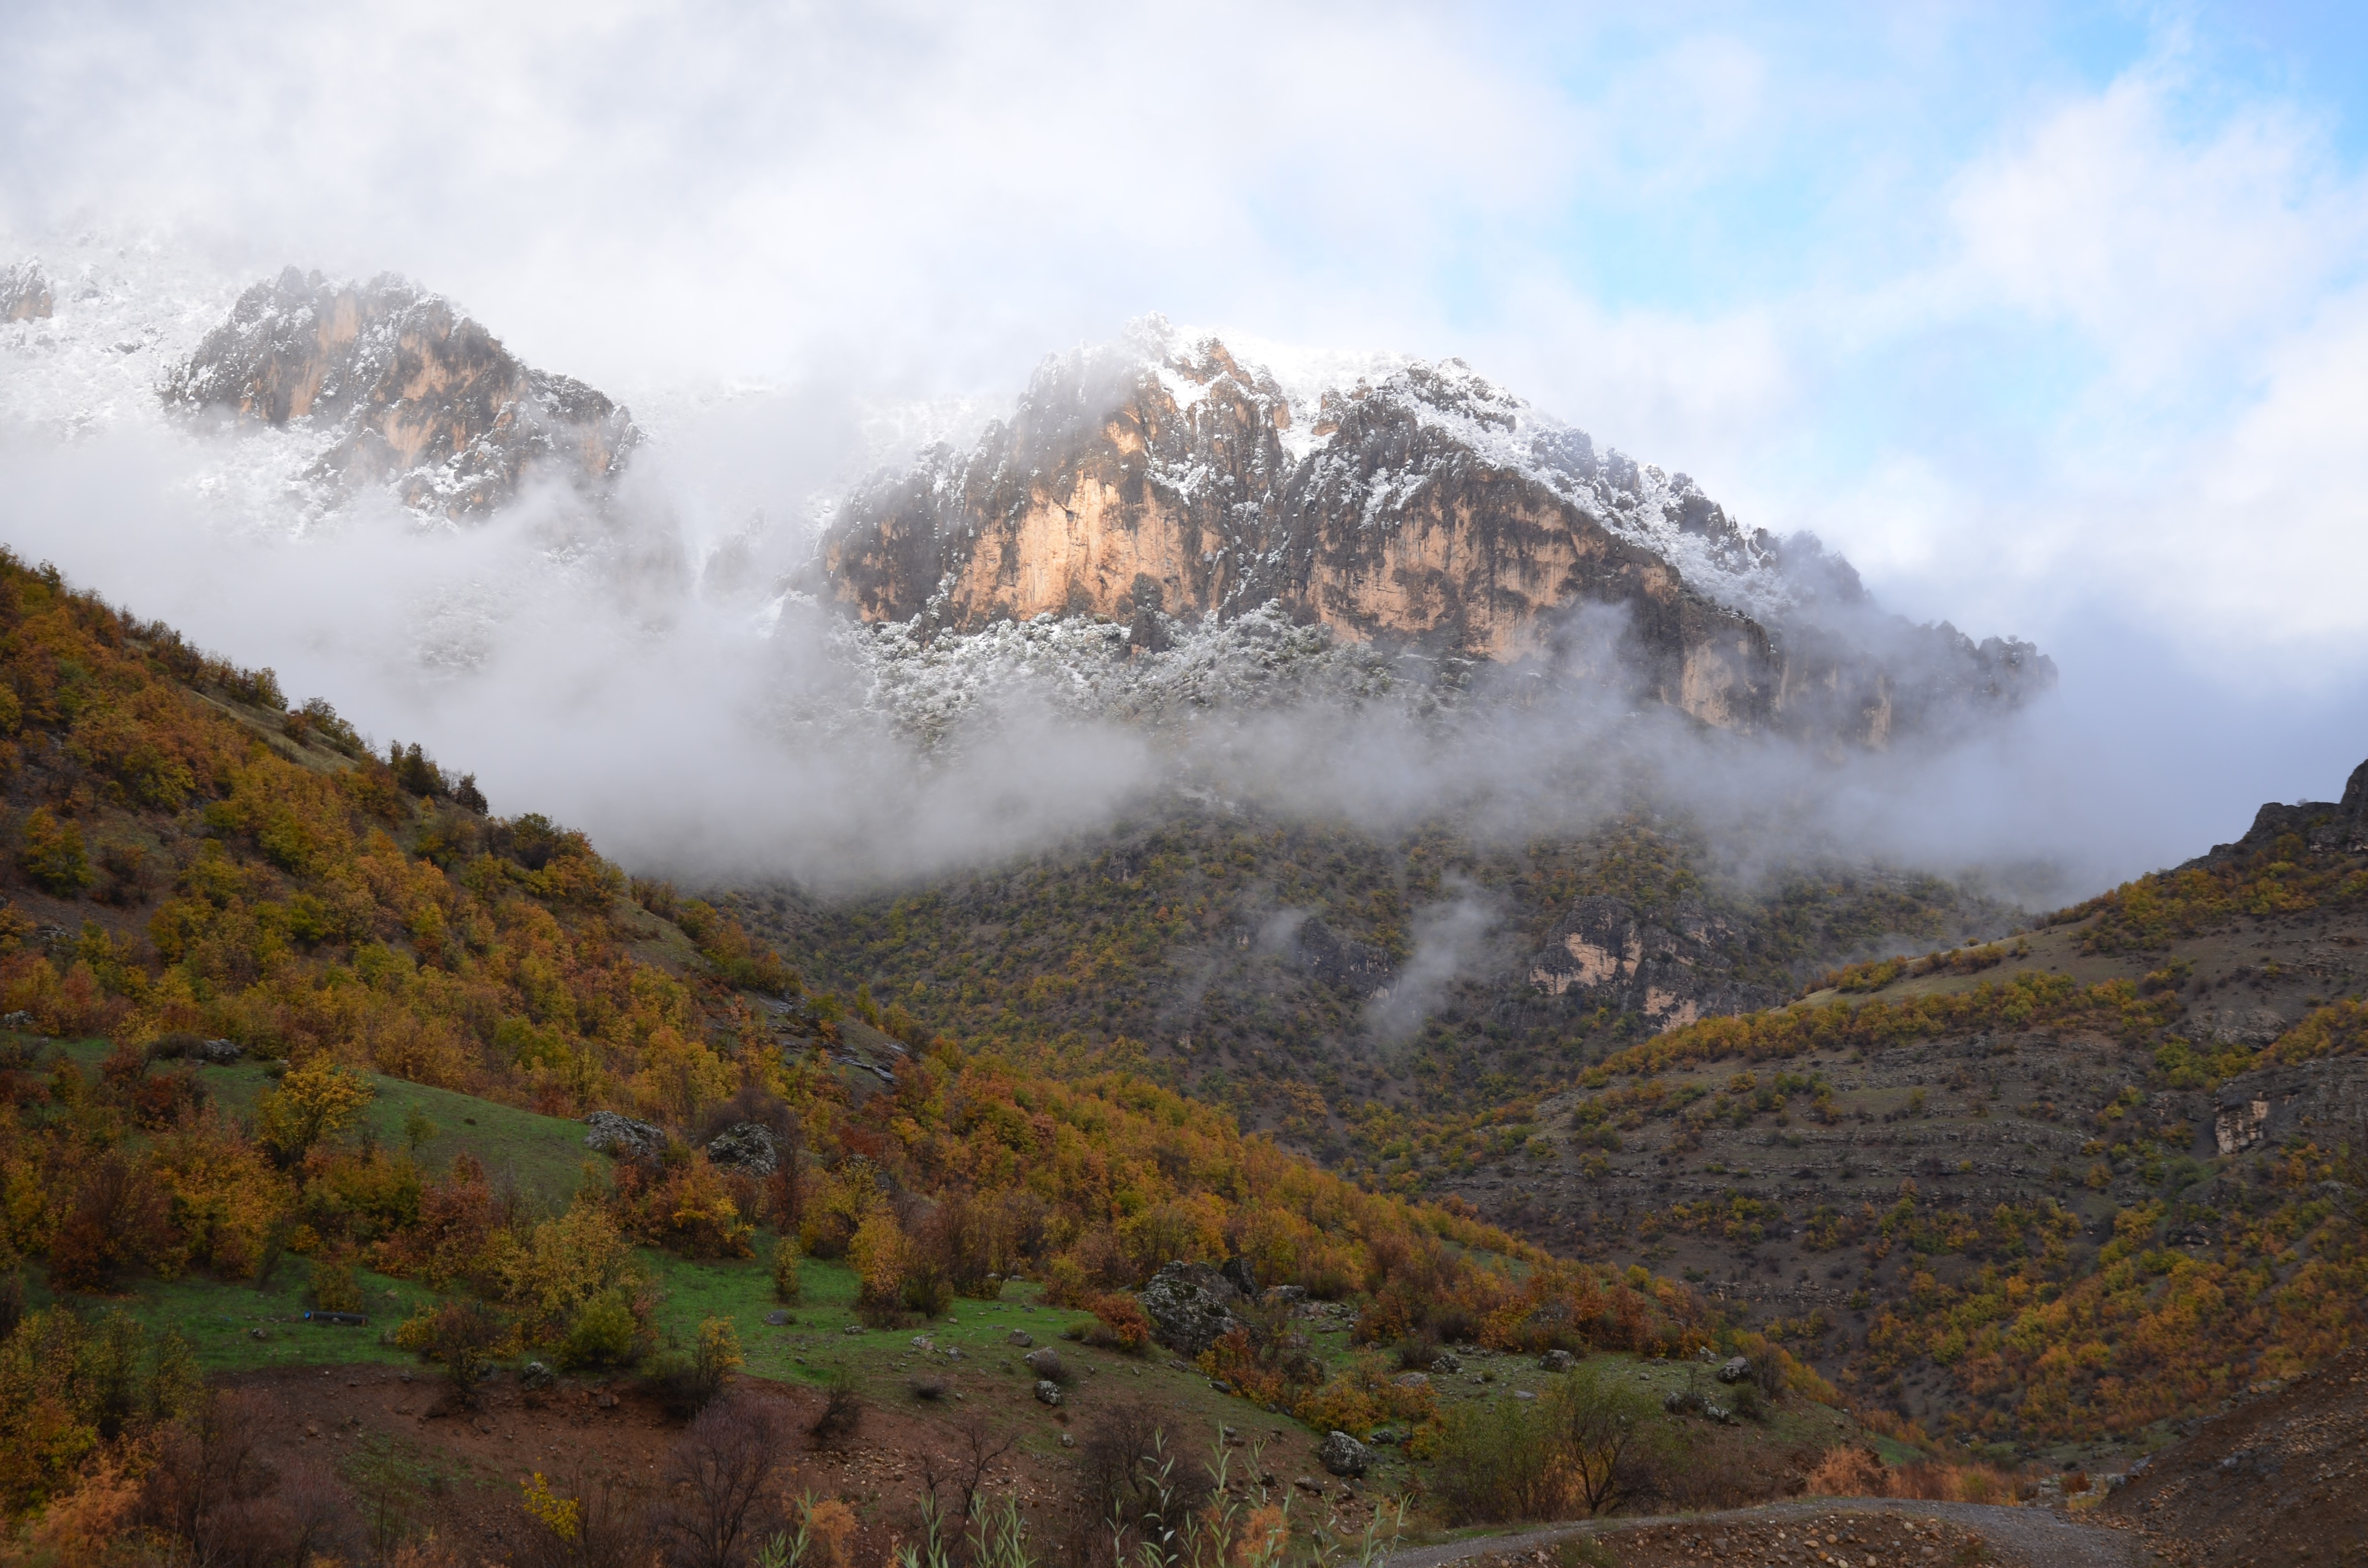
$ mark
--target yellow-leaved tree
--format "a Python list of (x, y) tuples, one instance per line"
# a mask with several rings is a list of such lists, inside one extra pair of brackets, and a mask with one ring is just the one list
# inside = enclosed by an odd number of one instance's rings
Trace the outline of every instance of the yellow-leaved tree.
[(293, 1165), (316, 1142), (336, 1135), (359, 1119), (375, 1096), (364, 1075), (335, 1062), (324, 1053), (316, 1053), (289, 1069), (277, 1087), (258, 1096), (256, 1112), (256, 1138), (284, 1165)]

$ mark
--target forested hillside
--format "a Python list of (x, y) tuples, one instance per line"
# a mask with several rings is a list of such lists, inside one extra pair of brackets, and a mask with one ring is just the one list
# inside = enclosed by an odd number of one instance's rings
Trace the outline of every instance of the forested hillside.
[[(159, 1282), (264, 1287), (284, 1256), (306, 1258), (313, 1306), (356, 1312), (380, 1297), (416, 1304), (394, 1340), (457, 1369), (529, 1353), (572, 1367), (657, 1366), (657, 1378), (711, 1379), (738, 1358), (724, 1329), (669, 1353), (656, 1323), (663, 1295), (634, 1248), (695, 1260), (768, 1256), (782, 1295), (795, 1298), (801, 1258), (850, 1267), (866, 1322), (916, 1323), (1022, 1276), (1097, 1315), (1111, 1343), (1141, 1345), (1144, 1319), (1125, 1291), (1167, 1262), (1242, 1260), (1261, 1282), (1354, 1301), (1361, 1339), (1467, 1338), (1503, 1349), (1690, 1350), (1710, 1343), (1716, 1322), (1682, 1285), (1556, 1259), (1452, 1210), (1372, 1193), (1241, 1131), (1228, 1114), (1121, 1071), (1059, 1077), (882, 1014), (901, 1040), (870, 1029), (712, 906), (625, 877), (579, 835), (532, 815), (504, 819), (414, 745), (375, 754), (322, 701), (290, 710), (270, 672), (238, 670), (8, 557), (0, 557), (0, 753), (8, 816), (0, 1080), (0, 1259), (9, 1338), (0, 1349), (0, 1426), (41, 1437), (12, 1450), (0, 1483), (14, 1511), (145, 1463), (146, 1438), (204, 1405), (188, 1344), (96, 1305)], [(441, 1134), (416, 1096), (398, 1127), (372, 1119), (372, 1102), (397, 1083), (466, 1092), (442, 1112), (632, 1116), (559, 1201), (536, 1198)], [(1234, 1380), (1271, 1405), (1337, 1424), (1424, 1404), (1364, 1365), (1339, 1367), (1265, 1336), (1223, 1347)]]
[(2156, 1439), (2249, 1389), (2275, 1384), (2358, 1343), (2368, 1329), (2368, 790), (2364, 767), (2341, 802), (2265, 808), (2252, 834), (2182, 868), (2142, 878), (2054, 916), (2015, 940), (1841, 969), (1793, 1006), (1679, 1028), (1608, 1057), (1541, 1108), (1553, 1134), (1492, 1176), (1500, 1212), (1562, 1252), (1675, 1270), (1818, 1365), (1871, 1406), (1964, 1433), (2027, 1444)]
[[(879, 897), (823, 901), (786, 890), (744, 890), (721, 900), (753, 927), (792, 946), (836, 985), (963, 1037), (1062, 1060), (1123, 1060), (1341, 1169), (1413, 1193), (1505, 1153), (1537, 1133), (1536, 1103), (1602, 1055), (1669, 1026), (1674, 1014), (1736, 1012), (1782, 1001), (1829, 964), (1871, 952), (2004, 933), (2017, 919), (2011, 907), (1931, 875), (1808, 863), (1772, 876), (1725, 869), (1698, 828), (1640, 802), (1587, 836), (1512, 845), (1436, 825), (1399, 839), (1323, 823), (1189, 811), (1019, 866)], [(1630, 948), (1626, 975), (1573, 973), (1572, 938)]]

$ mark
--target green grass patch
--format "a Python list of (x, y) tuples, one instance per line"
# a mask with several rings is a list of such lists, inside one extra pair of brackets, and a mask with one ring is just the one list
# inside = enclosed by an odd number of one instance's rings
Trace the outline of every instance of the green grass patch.
[[(649, 1247), (639, 1250), (636, 1260), (660, 1285), (663, 1296), (656, 1321), (663, 1343), (689, 1346), (701, 1320), (714, 1316), (733, 1323), (753, 1375), (789, 1381), (823, 1381), (843, 1368), (869, 1386), (930, 1370), (942, 1372), (1002, 1371), (1025, 1351), (1008, 1339), (1015, 1328), (1029, 1333), (1037, 1346), (1053, 1346), (1073, 1360), (1084, 1350), (1059, 1338), (1064, 1328), (1090, 1322), (1090, 1313), (1045, 1306), (1037, 1284), (1013, 1280), (996, 1301), (958, 1300), (947, 1317), (899, 1330), (865, 1328), (856, 1314), (857, 1280), (844, 1262), (809, 1257), (800, 1260), (801, 1300), (783, 1304), (774, 1299), (768, 1264), (773, 1237), (760, 1236), (756, 1258), (723, 1262), (690, 1262)], [(775, 1326), (765, 1320), (777, 1310), (792, 1321)], [(917, 1337), (929, 1339), (932, 1348), (924, 1352), (912, 1343)]]
[[(436, 1293), (417, 1284), (357, 1269), (370, 1320), (365, 1326), (332, 1326), (303, 1322), (312, 1266), (306, 1258), (285, 1256), (261, 1290), (252, 1281), (225, 1282), (208, 1277), (142, 1280), (117, 1296), (68, 1298), (83, 1312), (114, 1309), (128, 1312), (154, 1335), (175, 1330), (190, 1343), (201, 1368), (208, 1372), (234, 1372), (290, 1366), (412, 1363), (416, 1358), (382, 1342), (382, 1335)], [(60, 1300), (47, 1287), (46, 1271), (36, 1266), (27, 1270), (28, 1305), (48, 1306)]]
[[(376, 1093), (357, 1131), (393, 1149), (409, 1147), (407, 1128), (415, 1109), (435, 1131), (417, 1149), (416, 1157), (424, 1172), (442, 1172), (463, 1150), (475, 1155), (497, 1187), (510, 1183), (538, 1211), (564, 1211), (581, 1183), (586, 1160), (606, 1161), (584, 1146), (585, 1124), (376, 1074), (364, 1074)], [(273, 1083), (265, 1062), (243, 1062), (233, 1066), (198, 1068), (199, 1082), (223, 1109), (240, 1117), (251, 1116), (257, 1098)], [(56, 1048), (87, 1068), (100, 1062), (114, 1047), (107, 1040), (56, 1042)]]

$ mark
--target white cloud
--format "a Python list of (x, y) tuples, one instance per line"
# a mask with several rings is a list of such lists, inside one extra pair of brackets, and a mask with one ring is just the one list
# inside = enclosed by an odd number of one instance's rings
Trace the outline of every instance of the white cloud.
[[(1539, 26), (1422, 7), (884, 5), (856, 8), (420, 3), (394, 8), (89, 6), (11, 19), (11, 69), (0, 77), (0, 226), (28, 233), (90, 218), (179, 223), (248, 275), (291, 260), (353, 274), (396, 267), (459, 298), (531, 361), (632, 394), (680, 380), (768, 375), (793, 391), (680, 423), (662, 470), (693, 554), (825, 461), (764, 425), (839, 391), (1008, 394), (1038, 356), (1151, 308), (1292, 341), (1456, 354), (1636, 457), (1690, 472), (1751, 524), (1816, 529), (1850, 551), (1894, 602), (1968, 628), (2057, 637), (2097, 619), (2177, 627), (2180, 654), (2238, 678), (2305, 667), (2335, 683), (2368, 671), (2368, 296), (2360, 292), (2368, 196), (2313, 111), (2214, 78), (2203, 53), (2176, 39), (2099, 88), (1964, 42), (2013, 28), (1970, 9), (1769, 27), (1723, 9), (1713, 26), (1623, 24), (1617, 10)], [(1607, 256), (1645, 278), (1623, 295), (1589, 271)], [(2152, 678), (2129, 668), (2066, 667), (2070, 681)]]

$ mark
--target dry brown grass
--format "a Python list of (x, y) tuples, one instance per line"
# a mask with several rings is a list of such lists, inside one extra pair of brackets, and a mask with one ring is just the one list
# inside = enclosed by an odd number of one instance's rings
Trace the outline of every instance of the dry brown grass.
[(1806, 1476), (1806, 1490), (1813, 1495), (1873, 1497), (1978, 1503), (2011, 1503), (2018, 1499), (2021, 1479), (2012, 1472), (1991, 1464), (1926, 1460), (1894, 1469), (1870, 1449), (1838, 1447), (1827, 1451)]

